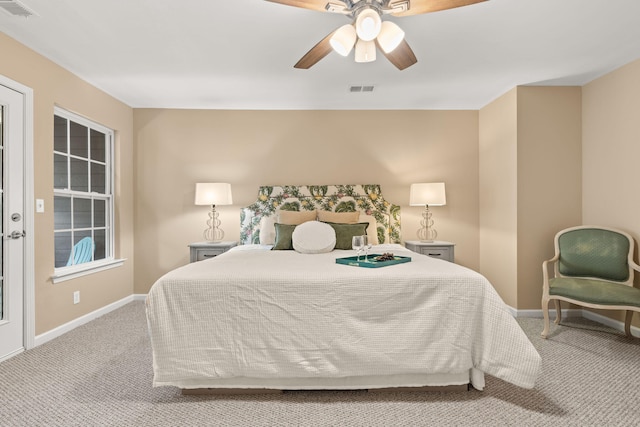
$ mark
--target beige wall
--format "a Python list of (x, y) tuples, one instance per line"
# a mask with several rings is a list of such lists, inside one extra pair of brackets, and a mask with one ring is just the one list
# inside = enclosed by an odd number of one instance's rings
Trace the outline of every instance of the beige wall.
[[(640, 59), (587, 84), (583, 89), (583, 215), (584, 223), (608, 226), (621, 229), (630, 233), (638, 242), (640, 238), (640, 197), (638, 197), (638, 176), (640, 153)], [(622, 312), (602, 312), (619, 320), (623, 319)], [(640, 316), (634, 315), (634, 325), (640, 326)]]
[[(132, 109), (81, 80), (72, 74), (0, 32), (0, 51), (4, 57), (0, 64), (0, 74), (33, 89), (34, 99), (34, 197), (45, 200), (45, 212), (34, 215), (35, 235), (35, 300), (36, 334), (40, 334), (132, 294), (133, 288), (133, 151), (132, 136), (133, 116)], [(116, 251), (118, 256), (128, 259), (122, 267), (53, 285), (50, 278), (54, 271), (53, 208), (53, 114), (54, 104), (67, 109), (116, 130), (116, 177)], [(81, 293), (81, 303), (74, 306), (72, 294), (78, 289)]]
[(491, 282), (505, 302), (512, 307), (517, 307), (517, 140), (517, 89), (514, 88), (480, 110), (479, 143), (479, 200), (480, 272)]
[(558, 230), (581, 223), (581, 92), (579, 87), (516, 87), (480, 110), (479, 153), (480, 175), (480, 272), (489, 279), (507, 304), (518, 309), (540, 309), (541, 289), (541, 263), (553, 255), (553, 237)]
[(456, 262), (478, 270), (478, 111), (236, 111), (136, 109), (134, 113), (135, 171), (136, 293), (146, 293), (155, 280), (173, 268), (188, 263), (188, 243), (202, 240), (208, 208), (193, 205), (195, 183), (220, 181), (232, 183), (234, 206), (218, 206), (226, 240), (237, 240), (239, 236), (239, 208), (255, 201), (259, 185), (298, 184), (380, 184), (386, 199), (402, 207), (403, 239), (415, 239), (422, 209), (408, 206), (410, 183), (444, 181), (447, 187), (447, 206), (432, 208), (440, 238), (456, 243)]
[(517, 87), (518, 141), (517, 165), (518, 171), (517, 193), (518, 197), (518, 245), (517, 282), (518, 290), (517, 309), (541, 309), (542, 280), (541, 263), (554, 255), (553, 238), (560, 229), (581, 224), (581, 87)]

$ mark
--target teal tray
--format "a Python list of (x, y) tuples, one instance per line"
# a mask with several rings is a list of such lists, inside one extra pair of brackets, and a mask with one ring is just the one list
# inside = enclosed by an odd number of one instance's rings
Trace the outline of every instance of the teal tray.
[(356, 260), (359, 258), (355, 256), (341, 258), (337, 258), (335, 263), (341, 264), (360, 267), (369, 268), (375, 268), (388, 266), (397, 264), (406, 263), (411, 261), (411, 257), (396, 256), (391, 260), (379, 261), (374, 259), (382, 254), (370, 254), (368, 257), (368, 261), (364, 261), (364, 255), (360, 255), (360, 261)]

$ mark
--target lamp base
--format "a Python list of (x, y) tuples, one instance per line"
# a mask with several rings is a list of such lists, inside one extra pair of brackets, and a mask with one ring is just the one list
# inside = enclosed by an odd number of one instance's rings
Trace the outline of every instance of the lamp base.
[(224, 237), (224, 233), (222, 229), (218, 228), (209, 228), (204, 230), (203, 235), (204, 239), (209, 242), (218, 242), (222, 241)]
[(418, 231), (417, 235), (420, 241), (423, 242), (428, 242), (430, 243), (435, 241), (437, 237), (437, 232), (434, 228), (430, 227), (424, 227), (419, 230)]
[(221, 241), (224, 237), (224, 232), (219, 226), (221, 222), (218, 218), (218, 213), (215, 208), (215, 205), (212, 205), (212, 209), (209, 213), (209, 218), (207, 221), (208, 228), (204, 230), (203, 235), (205, 240), (211, 242), (217, 242)]
[(437, 237), (437, 231), (433, 227), (434, 222), (432, 219), (432, 214), (429, 209), (428, 205), (425, 205), (425, 209), (422, 214), (423, 218), (421, 221), (421, 225), (422, 227), (418, 230), (417, 235), (420, 241), (423, 242), (432, 243)]

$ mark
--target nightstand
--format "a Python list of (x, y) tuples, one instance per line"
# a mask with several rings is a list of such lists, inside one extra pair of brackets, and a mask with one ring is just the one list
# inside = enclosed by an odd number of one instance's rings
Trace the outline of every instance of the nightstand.
[(224, 241), (222, 242), (200, 242), (189, 244), (190, 250), (190, 262), (200, 261), (214, 257), (223, 253), (236, 246), (238, 242), (232, 241)]
[(405, 247), (410, 250), (428, 256), (445, 260), (450, 262), (454, 262), (454, 243), (443, 241), (426, 242), (416, 241), (405, 241)]

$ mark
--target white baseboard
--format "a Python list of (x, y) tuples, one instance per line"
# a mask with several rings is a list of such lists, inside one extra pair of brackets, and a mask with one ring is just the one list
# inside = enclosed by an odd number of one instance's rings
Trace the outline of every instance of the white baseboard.
[(33, 345), (38, 346), (62, 335), (76, 328), (93, 320), (119, 308), (137, 299), (137, 295), (131, 295), (122, 299), (71, 321), (44, 333), (36, 336)]
[(133, 294), (133, 300), (136, 301), (145, 301), (147, 297), (147, 294)]
[[(624, 322), (612, 319), (597, 313), (587, 310), (583, 310), (582, 316), (585, 318), (604, 325), (619, 331), (624, 332)], [(640, 328), (635, 326), (631, 326), (631, 331), (634, 336), (640, 337)], [(636, 316), (640, 316), (640, 314), (636, 314)]]
[[(512, 307), (508, 306), (511, 313), (514, 317), (531, 318), (543, 318), (543, 314), (541, 309), (521, 310), (516, 309)], [(562, 309), (562, 317), (583, 317), (583, 309)], [(549, 314), (551, 319), (554, 319), (556, 315), (556, 309), (549, 309)]]

